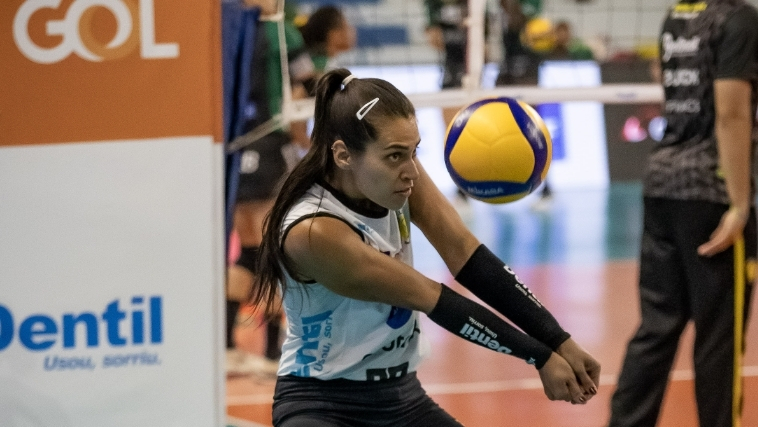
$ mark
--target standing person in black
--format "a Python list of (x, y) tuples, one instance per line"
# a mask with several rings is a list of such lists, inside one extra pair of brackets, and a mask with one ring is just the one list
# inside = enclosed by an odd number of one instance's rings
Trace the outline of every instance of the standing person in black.
[(504, 15), (504, 25), (502, 36), (504, 55), (496, 81), (496, 86), (513, 85), (538, 85), (538, 70), (539, 64), (543, 59), (542, 54), (524, 43), (524, 31), (529, 21), (537, 16), (541, 11), (541, 2), (522, 0), (500, 0), (500, 5)]
[(693, 320), (696, 333), (694, 348), (695, 389), (700, 427), (738, 426), (741, 413), (741, 357), (744, 350), (743, 331), (749, 309), (756, 252), (755, 190), (752, 161), (756, 142), (751, 136), (755, 123), (758, 88), (758, 12), (742, 0), (712, 0), (696, 2), (681, 1), (671, 8), (664, 22), (660, 38), (660, 58), (665, 96), (664, 110), (667, 126), (664, 138), (651, 152), (644, 182), (644, 223), (641, 247), (639, 283), (642, 321), (629, 344), (616, 390), (612, 398), (610, 426), (654, 426), (656, 422), (681, 333), (688, 321)]

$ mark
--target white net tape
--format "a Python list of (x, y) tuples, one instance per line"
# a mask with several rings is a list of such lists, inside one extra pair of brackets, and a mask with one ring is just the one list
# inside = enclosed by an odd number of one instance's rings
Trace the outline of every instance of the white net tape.
[[(461, 107), (479, 99), (495, 97), (510, 97), (531, 104), (589, 101), (599, 102), (605, 104), (641, 104), (663, 102), (663, 90), (659, 84), (609, 84), (592, 87), (564, 88), (543, 88), (531, 86), (513, 86), (474, 90), (443, 90), (439, 92), (408, 94), (409, 98), (417, 109), (431, 107)], [(314, 103), (313, 99), (292, 102), (291, 109), (286, 115), (289, 121), (305, 120), (313, 116)]]

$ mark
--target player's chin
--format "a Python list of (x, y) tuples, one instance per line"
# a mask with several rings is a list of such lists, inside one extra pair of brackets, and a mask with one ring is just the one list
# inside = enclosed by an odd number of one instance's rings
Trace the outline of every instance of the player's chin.
[(387, 204), (384, 206), (391, 210), (397, 210), (403, 207), (406, 202), (410, 196), (411, 190), (400, 192), (394, 192), (391, 197), (387, 200)]

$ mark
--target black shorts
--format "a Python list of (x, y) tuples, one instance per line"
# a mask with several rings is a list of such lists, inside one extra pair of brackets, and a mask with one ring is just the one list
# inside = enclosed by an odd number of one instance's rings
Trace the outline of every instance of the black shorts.
[(284, 179), (297, 162), (297, 151), (291, 143), (289, 135), (283, 132), (274, 132), (255, 142), (241, 153), (239, 181), (236, 201), (241, 202), (267, 200), (275, 197)]
[(273, 409), (273, 424), (277, 427), (354, 427), (358, 426), (377, 427), (463, 427), (460, 423), (436, 404), (424, 391), (415, 373), (410, 373), (402, 377), (383, 381), (322, 380), (289, 376), (278, 377), (275, 389)]

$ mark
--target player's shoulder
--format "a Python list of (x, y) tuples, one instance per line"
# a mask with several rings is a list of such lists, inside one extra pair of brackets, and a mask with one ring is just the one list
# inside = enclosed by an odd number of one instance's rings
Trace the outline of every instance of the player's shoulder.
[(758, 32), (758, 9), (750, 3), (745, 2), (736, 6), (729, 15), (726, 22), (727, 27), (735, 31), (741, 31)]

